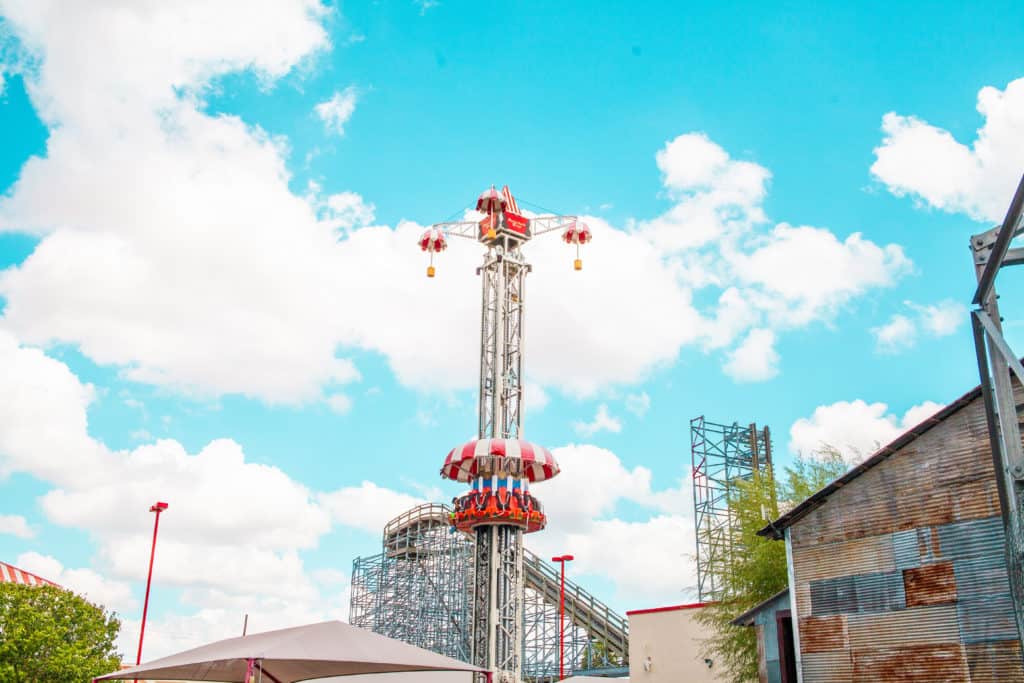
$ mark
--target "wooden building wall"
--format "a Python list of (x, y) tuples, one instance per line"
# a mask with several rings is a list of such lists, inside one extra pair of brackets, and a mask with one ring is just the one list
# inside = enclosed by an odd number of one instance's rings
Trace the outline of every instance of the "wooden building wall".
[(795, 522), (789, 529), (795, 582), (790, 586), (796, 608), (804, 683), (924, 682), (946, 681), (1024, 683), (1024, 669), (1007, 580), (1002, 523), (982, 401), (978, 398), (829, 496), (820, 507)]

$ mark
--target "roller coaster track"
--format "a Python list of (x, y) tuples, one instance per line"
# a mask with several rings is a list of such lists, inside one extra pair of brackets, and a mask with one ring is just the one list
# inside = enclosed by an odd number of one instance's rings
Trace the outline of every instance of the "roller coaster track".
[[(626, 663), (628, 655), (628, 620), (614, 611), (576, 583), (568, 579), (565, 583), (565, 613), (573, 624), (585, 630), (591, 638), (606, 645), (608, 655)], [(560, 594), (560, 575), (557, 569), (529, 550), (524, 551), (525, 581), (526, 587), (538, 591), (549, 604), (558, 605)]]
[[(574, 581), (567, 579), (565, 583), (565, 611), (568, 621), (586, 632), (589, 639), (603, 645), (603, 656), (620, 666), (628, 664), (628, 621)], [(450, 507), (440, 504), (425, 504), (413, 508), (392, 519), (385, 527), (383, 536), (384, 552), (387, 557), (395, 559), (422, 559), (429, 551), (417, 540), (424, 532), (449, 528)], [(534, 591), (546, 604), (558, 607), (560, 595), (560, 575), (558, 569), (530, 551), (524, 549), (524, 581), (526, 589)], [(459, 534), (462, 538), (471, 540), (471, 536)]]

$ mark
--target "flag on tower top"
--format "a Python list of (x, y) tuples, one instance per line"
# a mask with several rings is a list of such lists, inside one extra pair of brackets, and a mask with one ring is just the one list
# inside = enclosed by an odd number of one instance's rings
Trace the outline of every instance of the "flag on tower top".
[(505, 185), (502, 191), (506, 201), (506, 209), (511, 212), (518, 215), (520, 214), (518, 206), (507, 184)]

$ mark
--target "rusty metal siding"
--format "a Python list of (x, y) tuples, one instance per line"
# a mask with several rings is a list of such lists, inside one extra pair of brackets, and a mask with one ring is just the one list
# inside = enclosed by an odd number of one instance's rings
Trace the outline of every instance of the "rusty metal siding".
[(1008, 576), (1004, 558), (997, 554), (989, 555), (962, 560), (954, 563), (954, 571), (961, 599), (968, 599), (993, 595), (1003, 594), (1008, 586)]
[(960, 637), (956, 605), (944, 605), (902, 610), (886, 613), (880, 613), (848, 616), (847, 620), (850, 646), (853, 650), (866, 649), (897, 645), (908, 645), (926, 643), (959, 643)]
[(900, 572), (880, 572), (818, 580), (810, 582), (811, 602), (812, 613), (816, 615), (825, 615), (847, 613), (891, 611), (905, 608), (903, 577)]
[(853, 574), (894, 571), (895, 567), (894, 550), (891, 535), (861, 538), (806, 547), (798, 549), (794, 547), (794, 568), (795, 578), (798, 584), (815, 580)]
[(894, 561), (896, 569), (901, 571), (905, 569), (915, 568), (920, 566), (920, 554), (918, 544), (918, 531), (915, 529), (892, 533), (894, 552)]
[(1004, 552), (1005, 542), (1001, 519), (996, 517), (986, 519), (969, 521), (944, 526), (937, 529), (941, 556), (962, 559), (1000, 555)]
[(1017, 639), (1017, 630), (1011, 597), (1008, 593), (962, 601), (958, 605), (959, 619), (962, 643), (973, 644)]
[(966, 655), (972, 683), (1024, 683), (1024, 671), (1019, 664), (1022, 658), (1021, 646), (1018, 640), (993, 643), (974, 644), (965, 646)]
[(851, 652), (847, 650), (839, 650), (835, 651), (804, 654), (802, 662), (803, 683), (809, 683), (817, 681), (826, 681), (830, 683), (853, 683), (853, 664), (851, 658)]
[(963, 646), (956, 644), (941, 644), (927, 645), (919, 644), (899, 647), (864, 649), (853, 653), (853, 682), (858, 683), (876, 682), (881, 683), (892, 683), (896, 681), (903, 683), (962, 683), (970, 680), (969, 668)]
[(847, 617), (841, 616), (813, 617), (801, 618), (799, 624), (801, 635), (801, 649), (803, 653), (825, 652), (849, 648), (849, 639), (847, 629)]
[(796, 612), (804, 683), (887, 681), (964, 681), (1024, 681), (1024, 672), (1005, 565), (1005, 542), (982, 407), (978, 399), (846, 484), (789, 527), (793, 568), (791, 591)]
[(900, 572), (859, 575), (854, 576), (854, 583), (857, 596), (857, 610), (862, 613), (894, 611), (904, 609), (906, 605), (906, 601), (903, 577)]
[(904, 570), (903, 579), (905, 589), (906, 607), (914, 607), (957, 602), (957, 592), (953, 564), (949, 562), (942, 562)]

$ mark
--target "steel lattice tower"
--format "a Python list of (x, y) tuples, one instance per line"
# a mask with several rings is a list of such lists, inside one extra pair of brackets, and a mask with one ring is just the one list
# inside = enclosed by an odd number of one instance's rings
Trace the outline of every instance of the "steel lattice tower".
[[(531, 270), (522, 253), (522, 246), (535, 236), (563, 228), (565, 241), (579, 245), (590, 240), (590, 231), (573, 216), (522, 217), (507, 186), (501, 194), (492, 188), (481, 195), (476, 207), (486, 215), (482, 221), (434, 224), (420, 239), (421, 248), (434, 254), (445, 249), (447, 236), (469, 237), (486, 247), (482, 265), (477, 269), (482, 279), (482, 291), (478, 431), (478, 440), (520, 440), (523, 433), (523, 321), (525, 305), (525, 275)], [(492, 672), (500, 683), (518, 683), (522, 680), (524, 607), (524, 573), (523, 532), (544, 528), (543, 512), (532, 496), (525, 495), (527, 480), (522, 459), (518, 464), (503, 451), (480, 452), (471, 468), (480, 488), (462, 497), (466, 509), (479, 500), (486, 482), (492, 482), (495, 493), (501, 481), (512, 487), (519, 478), (522, 494), (530, 500), (530, 509), (539, 515), (539, 524), (492, 515), (467, 522), (475, 537), (471, 609), (471, 662)], [(427, 276), (434, 277), (432, 261)]]
[(734, 517), (729, 506), (729, 497), (734, 493), (736, 481), (751, 479), (755, 473), (771, 473), (772, 463), (770, 432), (767, 426), (760, 431), (754, 423), (744, 428), (737, 424), (727, 425), (708, 422), (702, 415), (690, 421), (695, 516), (698, 593), (700, 602), (720, 600), (723, 596), (719, 578), (727, 571), (729, 556), (738, 549), (734, 545)]

